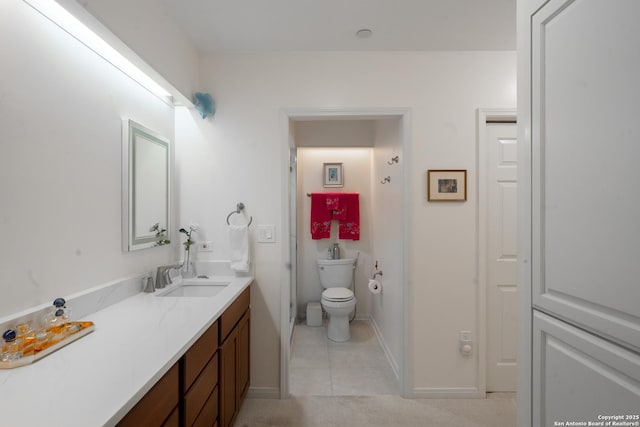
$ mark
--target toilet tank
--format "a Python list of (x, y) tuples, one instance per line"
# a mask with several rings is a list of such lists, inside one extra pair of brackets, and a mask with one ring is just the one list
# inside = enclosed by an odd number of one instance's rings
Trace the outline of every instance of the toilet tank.
[(353, 275), (353, 270), (355, 267), (355, 258), (344, 258), (342, 259), (319, 259), (317, 262), (320, 279), (321, 284), (323, 288), (341, 287), (346, 288), (350, 287)]

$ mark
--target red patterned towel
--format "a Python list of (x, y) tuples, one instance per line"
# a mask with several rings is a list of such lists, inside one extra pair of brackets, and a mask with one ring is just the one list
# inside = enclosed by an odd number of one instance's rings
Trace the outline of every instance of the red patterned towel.
[(347, 198), (343, 197), (345, 193), (322, 193), (326, 195), (326, 205), (327, 209), (331, 211), (331, 218), (335, 220), (346, 220), (346, 202)]
[(330, 233), (332, 216), (332, 211), (327, 208), (327, 198), (325, 193), (312, 193), (311, 199), (310, 229), (313, 240), (328, 238), (330, 237)]
[(346, 209), (345, 217), (339, 221), (339, 239), (359, 240), (360, 236), (359, 198), (359, 193), (341, 193), (340, 200), (344, 201)]

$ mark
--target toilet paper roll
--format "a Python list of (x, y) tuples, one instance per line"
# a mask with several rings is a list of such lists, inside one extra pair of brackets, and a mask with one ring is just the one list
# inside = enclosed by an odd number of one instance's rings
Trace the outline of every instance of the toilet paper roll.
[(382, 287), (381, 289), (381, 284), (376, 280), (369, 280), (368, 286), (369, 290), (372, 294), (377, 294), (381, 293)]

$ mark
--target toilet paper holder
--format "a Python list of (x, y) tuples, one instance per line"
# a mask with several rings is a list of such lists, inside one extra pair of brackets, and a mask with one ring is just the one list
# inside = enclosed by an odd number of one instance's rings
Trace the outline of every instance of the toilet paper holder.
[(383, 271), (381, 270), (379, 270), (375, 272), (372, 277), (372, 280), (375, 280), (378, 275), (382, 277), (383, 275)]

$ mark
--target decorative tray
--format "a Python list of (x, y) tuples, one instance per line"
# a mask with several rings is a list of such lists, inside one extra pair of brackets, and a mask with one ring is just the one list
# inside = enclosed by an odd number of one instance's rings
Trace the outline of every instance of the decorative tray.
[(94, 331), (95, 327), (94, 323), (89, 321), (80, 321), (76, 322), (69, 322), (65, 325), (68, 331), (74, 331), (69, 333), (62, 339), (57, 341), (53, 338), (47, 342), (38, 347), (33, 350), (32, 354), (23, 356), (19, 358), (5, 361), (0, 360), (0, 369), (11, 369), (30, 364), (41, 359), (63, 347)]

